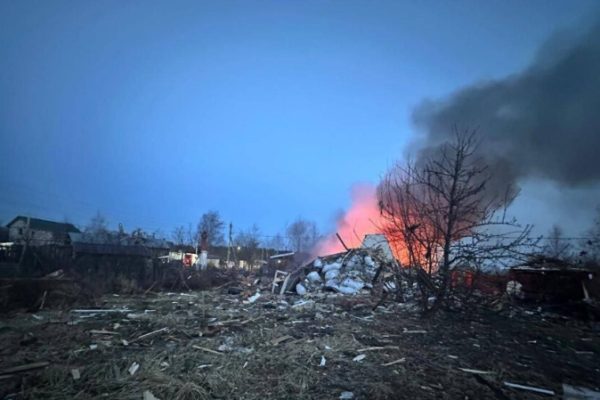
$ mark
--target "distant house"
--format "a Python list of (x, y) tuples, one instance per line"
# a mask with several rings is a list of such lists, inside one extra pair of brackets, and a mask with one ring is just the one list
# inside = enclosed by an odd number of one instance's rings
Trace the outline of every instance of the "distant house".
[(68, 223), (64, 223), (22, 216), (17, 216), (5, 226), (8, 228), (8, 239), (10, 242), (21, 243), (29, 242), (31, 246), (53, 245), (61, 245), (69, 243), (69, 233), (76, 233), (81, 232), (72, 224)]

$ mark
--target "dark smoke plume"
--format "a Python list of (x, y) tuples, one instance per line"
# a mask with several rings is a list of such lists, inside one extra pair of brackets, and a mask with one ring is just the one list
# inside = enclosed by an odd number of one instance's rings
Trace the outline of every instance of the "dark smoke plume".
[(423, 102), (413, 113), (414, 122), (424, 135), (421, 145), (421, 156), (433, 153), (439, 144), (451, 139), (453, 125), (478, 129), (482, 142), (479, 150), (495, 175), (495, 184), (515, 184), (526, 178), (544, 178), (563, 186), (583, 188), (600, 182), (600, 22), (596, 22), (590, 30), (574, 39), (561, 35), (556, 35), (545, 44), (530, 67), (513, 76), (464, 88), (444, 101)]

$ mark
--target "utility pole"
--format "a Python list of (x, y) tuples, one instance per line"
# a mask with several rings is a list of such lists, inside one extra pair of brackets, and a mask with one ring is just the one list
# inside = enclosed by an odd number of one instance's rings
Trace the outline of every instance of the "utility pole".
[(237, 263), (237, 258), (235, 249), (233, 247), (233, 238), (232, 240), (233, 234), (233, 226), (231, 222), (229, 225), (228, 238), (227, 259), (227, 265), (228, 267), (232, 256), (233, 256), (233, 259), (234, 263)]

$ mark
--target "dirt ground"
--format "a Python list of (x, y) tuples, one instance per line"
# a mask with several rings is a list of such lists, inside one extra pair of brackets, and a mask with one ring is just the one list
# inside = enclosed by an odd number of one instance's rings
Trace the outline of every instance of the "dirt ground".
[[(184, 293), (152, 293), (134, 296), (108, 295), (92, 307), (123, 311), (93, 314), (68, 310), (45, 310), (34, 313), (18, 312), (0, 317), (0, 397), (7, 399), (148, 399), (337, 399), (351, 392), (354, 399), (510, 399), (554, 397), (506, 386), (504, 381), (550, 390), (560, 399), (563, 383), (600, 390), (600, 325), (558, 315), (515, 308), (498, 311), (480, 309), (471, 313), (443, 313), (423, 320), (411, 305), (390, 303), (373, 311), (370, 296), (321, 295), (308, 300), (295, 296), (281, 297), (264, 293), (253, 303), (247, 302), (248, 294), (228, 294), (226, 289), (208, 291)], [(11, 372), (11, 367), (39, 362), (37, 369)]]

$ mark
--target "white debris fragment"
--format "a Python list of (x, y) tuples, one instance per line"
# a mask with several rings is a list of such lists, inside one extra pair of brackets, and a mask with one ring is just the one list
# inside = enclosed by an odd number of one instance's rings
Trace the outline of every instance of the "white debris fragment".
[(323, 264), (322, 265), (322, 261), (318, 258), (314, 260), (313, 266), (316, 268), (321, 268)]
[(332, 269), (325, 272), (325, 279), (327, 280), (331, 280), (339, 276), (339, 269)]
[(522, 289), (523, 285), (520, 282), (511, 280), (507, 283), (506, 290), (507, 294), (514, 297), (519, 298), (523, 298), (524, 294)]
[(323, 356), (321, 356), (321, 360), (319, 366), (320, 367), (325, 367), (326, 363), (326, 358)]
[(292, 305), (292, 309), (298, 311), (311, 309), (315, 307), (315, 302), (312, 300), (301, 300), (303, 301), (299, 301)]
[(311, 282), (316, 283), (323, 281), (322, 280), (318, 272), (314, 271), (312, 271), (307, 275), (307, 279)]
[(138, 370), (140, 366), (137, 362), (133, 362), (129, 368), (128, 370), (129, 374), (133, 376)]
[(96, 344), (90, 344), (89, 346), (90, 350), (96, 350), (98, 347), (98, 345)]
[(353, 392), (345, 391), (341, 393), (339, 397), (340, 400), (349, 400), (354, 398), (354, 396)]
[(154, 396), (153, 393), (147, 390), (143, 392), (143, 400), (160, 400), (160, 399)]
[(217, 349), (218, 351), (223, 352), (231, 352), (233, 349), (230, 345), (226, 344), (221, 344)]
[(243, 302), (246, 304), (250, 303), (254, 303), (257, 299), (261, 297), (261, 295), (259, 291), (257, 291), (254, 295), (250, 297), (245, 301)]
[(359, 354), (359, 355), (353, 358), (354, 363), (355, 362), (359, 362), (366, 358), (366, 355), (364, 354)]
[(73, 369), (71, 369), (71, 373), (73, 380), (79, 380), (80, 378), (80, 373), (79, 369), (75, 368)]
[(306, 288), (300, 283), (299, 282), (296, 286), (296, 290), (297, 294), (302, 296), (306, 294), (307, 292)]
[(333, 270), (340, 270), (342, 266), (341, 263), (337, 262), (333, 262), (325, 265), (322, 270), (323, 273), (326, 273)]
[(341, 284), (341, 287), (343, 287), (352, 292), (355, 293), (359, 291), (363, 288), (365, 284), (361, 280), (357, 279), (346, 278)]

